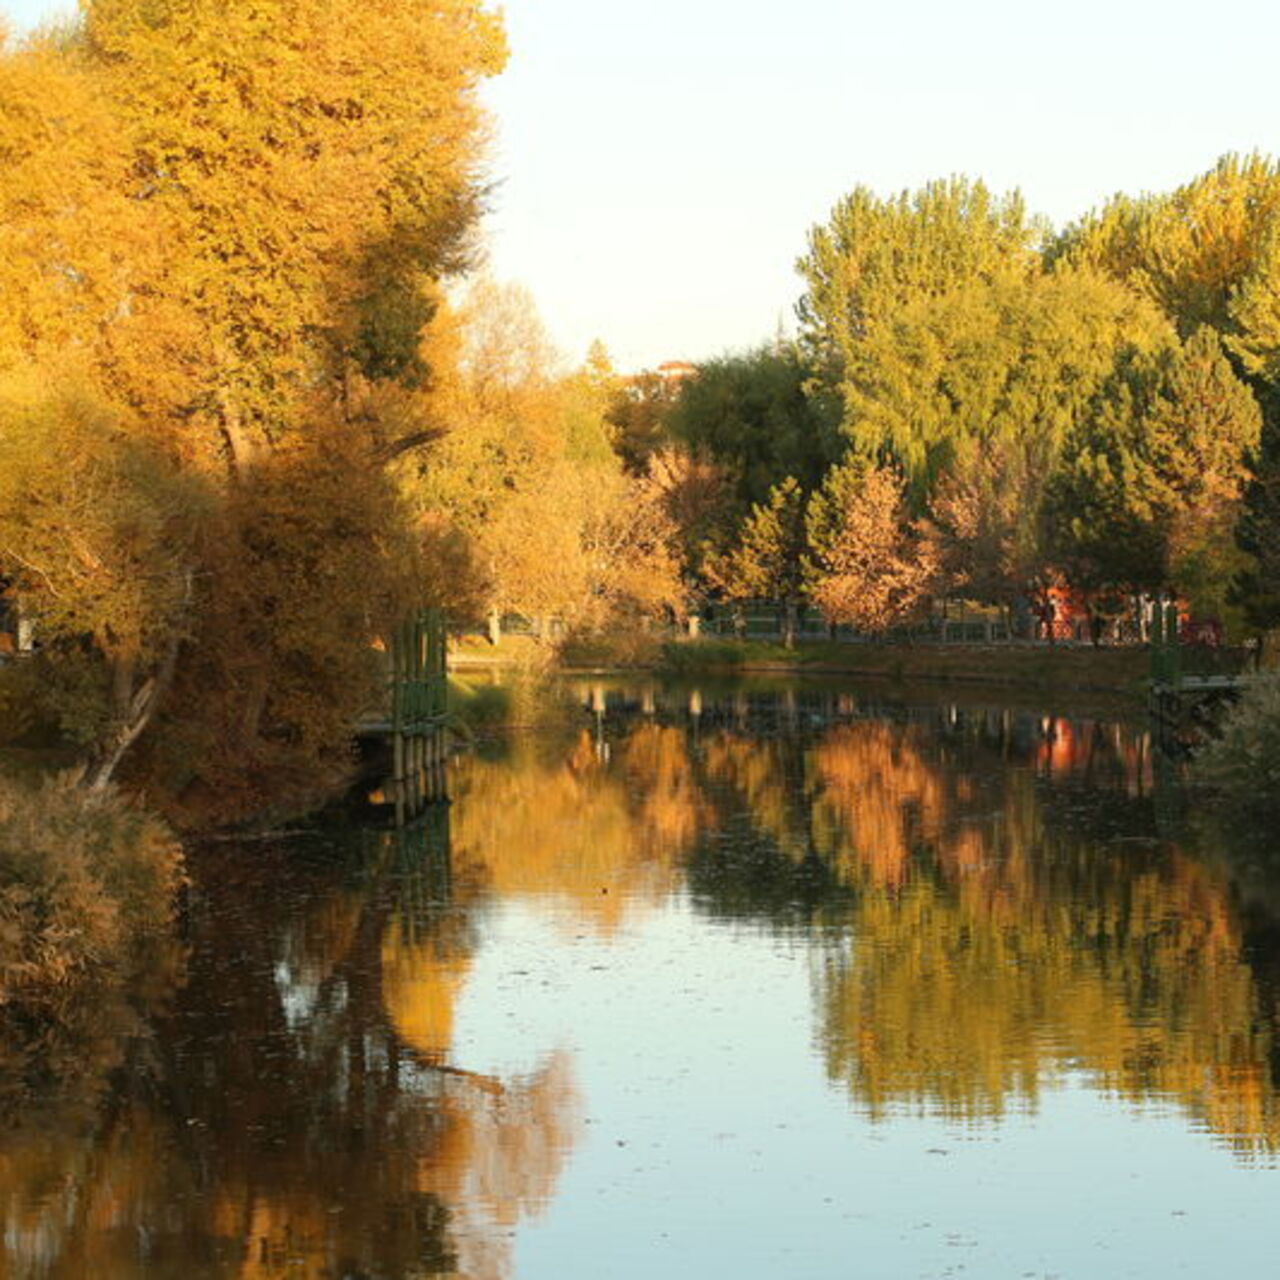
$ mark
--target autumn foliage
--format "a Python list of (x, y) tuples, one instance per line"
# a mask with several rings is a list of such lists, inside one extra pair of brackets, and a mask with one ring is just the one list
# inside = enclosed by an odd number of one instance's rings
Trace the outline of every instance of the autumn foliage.
[(867, 631), (882, 631), (914, 614), (934, 587), (937, 564), (932, 545), (907, 510), (900, 475), (890, 466), (868, 466), (834, 473), (811, 511), (812, 542), (820, 551), (820, 572), (813, 595), (827, 617), (837, 622), (850, 622)]
[(182, 848), (165, 825), (115, 792), (85, 793), (71, 775), (51, 778), (38, 788), (0, 781), (0, 1007), (37, 1002), (52, 1006), (81, 980), (122, 983), (136, 976), (147, 960), (148, 937), (166, 939), (175, 915), (175, 894), (183, 876)]
[(425, 340), (448, 277), (466, 265), (483, 194), (487, 127), (476, 90), (506, 59), (500, 18), (473, 0), (340, 6), (320, 0), (247, 6), (94, 0), (77, 26), (0, 53), (0, 283), (7, 303), (0, 321), (0, 564), (47, 650), (95, 653), (107, 693), (88, 779), (103, 785), (126, 760), (202, 797), (202, 818), (250, 813), (268, 792), (285, 805), (321, 792), (379, 675), (372, 645), (427, 593), (412, 511), (389, 465), (438, 437), (439, 344)]

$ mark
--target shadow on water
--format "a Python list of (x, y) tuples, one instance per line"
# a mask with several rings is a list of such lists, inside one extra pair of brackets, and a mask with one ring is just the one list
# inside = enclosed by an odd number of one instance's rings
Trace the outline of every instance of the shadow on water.
[(1280, 918), (1256, 868), (1247, 895), (1220, 842), (1161, 818), (1169, 803), (1144, 725), (981, 703), (910, 706), (835, 685), (688, 687), (598, 682), (582, 685), (578, 723), (548, 740), (525, 734), (452, 763), (449, 805), (428, 806), (411, 822), (358, 803), (336, 809), (300, 840), (195, 848), (179, 963), (137, 989), (69, 1011), (61, 1023), (8, 1035), (0, 1065), (0, 1199), (8, 1273), (17, 1276), (510, 1276), (513, 1232), (551, 1200), (578, 1139), (581, 1110), (569, 1054), (551, 1053), (503, 1077), (457, 1057), (456, 1012), (500, 911), (518, 903), (551, 906), (569, 935), (608, 943), (636, 922), (680, 904), (704, 924), (782, 936), (810, 950), (815, 1037), (828, 1084), (874, 1120), (920, 1110), (979, 1124), (1028, 1107), (1068, 1074), (1115, 1098), (1166, 1104), (1248, 1162), (1272, 1162), (1280, 1145), (1276, 1023)]

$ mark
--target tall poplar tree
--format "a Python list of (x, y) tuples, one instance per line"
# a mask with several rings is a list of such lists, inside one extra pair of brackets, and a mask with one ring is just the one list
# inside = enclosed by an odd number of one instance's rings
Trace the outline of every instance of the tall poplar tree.
[(1038, 268), (1035, 246), (1044, 229), (1027, 214), (1021, 195), (995, 196), (981, 183), (957, 176), (885, 199), (860, 186), (835, 206), (827, 222), (810, 230), (807, 251), (796, 264), (806, 289), (798, 307), (805, 356), (815, 372), (815, 392), (825, 398), (855, 441), (865, 442), (855, 398), (875, 359), (864, 345), (908, 307), (926, 304), (954, 292), (1004, 279), (1023, 279)]
[(1065, 229), (1050, 247), (1049, 256), (1105, 272), (1146, 294), (1163, 309), (1185, 337), (1207, 324), (1229, 339), (1237, 330), (1232, 301), (1256, 274), (1280, 212), (1280, 165), (1268, 156), (1227, 154), (1212, 169), (1168, 193), (1132, 197), (1120, 195)]
[(172, 354), (185, 368), (184, 398), (172, 407), (206, 448), (221, 449), (234, 466), (299, 427), (300, 408), (317, 379), (338, 373), (334, 361), (370, 340), (369, 311), (394, 281), (428, 280), (455, 265), (481, 201), (480, 148), (484, 125), (475, 94), (482, 78), (500, 70), (505, 53), (499, 20), (473, 0), (390, 1), (354, 6), (331, 0), (268, 0), (252, 5), (196, 0), (153, 0), (142, 13), (138, 0), (89, 0), (83, 42), (121, 120), (132, 158), (130, 196), (152, 207), (170, 245), (163, 278), (149, 282), (190, 318), (190, 339)]
[(1272, 549), (1280, 545), (1280, 507), (1272, 497), (1280, 487), (1280, 399), (1275, 392), (1280, 372), (1280, 326), (1276, 303), (1280, 266), (1280, 163), (1256, 153), (1224, 156), (1213, 168), (1169, 193), (1133, 198), (1120, 196), (1065, 230), (1050, 250), (1054, 256), (1094, 265), (1146, 293), (1164, 309), (1185, 336), (1206, 324), (1218, 332), (1238, 371), (1246, 376), (1264, 414), (1261, 440), (1254, 455), (1239, 534), (1240, 547), (1254, 560), (1239, 571), (1234, 593), (1254, 627), (1264, 629), (1280, 624), (1280, 560)]

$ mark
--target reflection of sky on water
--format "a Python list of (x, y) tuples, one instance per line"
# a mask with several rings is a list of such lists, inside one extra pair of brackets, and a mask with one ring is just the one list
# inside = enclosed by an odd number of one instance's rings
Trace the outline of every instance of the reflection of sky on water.
[(516, 1071), (556, 1044), (571, 1045), (583, 1101), (584, 1131), (546, 1214), (520, 1228), (515, 1274), (525, 1280), (573, 1274), (619, 1277), (732, 1275), (737, 1277), (942, 1276), (963, 1264), (968, 1275), (1094, 1277), (1214, 1274), (1229, 1257), (1233, 1274), (1267, 1274), (1280, 1236), (1274, 1209), (1277, 1171), (1241, 1165), (1169, 1101), (1136, 1104), (1100, 1093), (1080, 1070), (1060, 1070), (1032, 1107), (1015, 1103), (1000, 1120), (953, 1122), (898, 1105), (874, 1122), (825, 1074), (811, 990), (816, 977), (809, 947), (798, 938), (739, 924), (710, 925), (679, 898), (609, 937), (575, 932), (546, 899), (512, 906), (498, 914), (473, 967), (458, 1010), (455, 1052), (477, 1070)]

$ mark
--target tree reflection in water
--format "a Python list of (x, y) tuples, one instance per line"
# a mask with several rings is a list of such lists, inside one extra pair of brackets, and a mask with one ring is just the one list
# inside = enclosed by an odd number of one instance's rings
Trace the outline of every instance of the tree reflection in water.
[(1143, 726), (982, 708), (859, 708), (849, 695), (677, 697), (655, 705), (621, 691), (615, 701), (650, 706), (650, 714), (616, 717), (607, 754), (588, 732), (557, 758), (523, 749), (500, 761), (466, 760), (457, 773), (456, 850), (498, 894), (555, 893), (603, 928), (664, 898), (683, 878), (703, 911), (791, 928), (822, 926), (817, 993), (828, 1070), (873, 1117), (905, 1107), (973, 1120), (1034, 1106), (1043, 1088), (1072, 1070), (1127, 1101), (1170, 1101), (1246, 1156), (1273, 1152), (1280, 1140), (1273, 1071), (1275, 1006), (1248, 960), (1244, 925), (1225, 869), (1157, 836), (1151, 745)]
[(376, 834), (361, 858), (346, 861), (293, 848), (206, 851), (194, 857), (189, 975), (170, 1012), (157, 1011), (147, 1025), (123, 1007), (88, 1071), (72, 1052), (44, 1067), (60, 1125), (12, 1128), (3, 1138), (0, 1181), (10, 1273), (20, 1276), (428, 1276), (459, 1273), (494, 1278), (509, 1274), (509, 1227), (546, 1203), (576, 1127), (576, 1099), (567, 1057), (554, 1054), (524, 1077), (501, 1080), (471, 1074), (448, 1061), (451, 1010), (473, 946), (466, 901), (478, 886), (452, 881), (440, 831), (417, 834), (421, 847), (405, 849), (404, 833)]
[(511, 1079), (476, 1075), (454, 1057), (456, 1008), (494, 900), (552, 900), (556, 920), (607, 945), (622, 923), (682, 895), (696, 913), (784, 932), (811, 947), (819, 1037), (828, 1075), (872, 1118), (919, 1110), (976, 1123), (1029, 1107), (1069, 1073), (1126, 1102), (1174, 1106), (1247, 1159), (1272, 1159), (1280, 1143), (1275, 1081), (1276, 933), (1262, 906), (1243, 910), (1226, 865), (1156, 836), (1157, 800), (1145, 734), (1136, 727), (991, 709), (863, 707), (847, 692), (776, 696), (738, 689), (723, 697), (648, 699), (646, 712), (612, 714), (567, 740), (517, 741), (494, 759), (472, 754), (455, 762), (452, 806), (412, 833), (327, 831), (329, 846), (205, 850), (194, 858), (185, 963), (156, 964), (149, 990), (122, 992), (70, 1011), (55, 1028), (6, 1037), (0, 1082), (8, 1128), (0, 1141), (0, 1201), (10, 1273), (19, 1276), (509, 1276), (513, 1229), (548, 1203), (576, 1136), (579, 1110), (568, 1056), (554, 1054)]
[[(828, 1070), (872, 1116), (905, 1106), (972, 1120), (1035, 1104), (1041, 1089), (1071, 1069), (1126, 1101), (1171, 1101), (1245, 1157), (1268, 1156), (1280, 1146), (1274, 987), (1265, 950), (1249, 945), (1259, 926), (1243, 917), (1224, 864), (1155, 837), (1158, 807), (1149, 738), (1142, 726), (980, 708), (860, 709), (846, 693), (777, 698), (737, 693), (714, 702), (704, 696), (683, 740), (689, 760), (662, 775), (696, 779), (697, 785), (630, 793), (632, 806), (650, 814), (659, 800), (680, 806), (669, 847), (654, 852), (664, 864), (682, 863), (698, 903), (711, 914), (759, 918), (786, 927), (824, 925), (817, 991)], [(672, 732), (645, 721), (622, 737), (623, 752), (633, 736)]]

